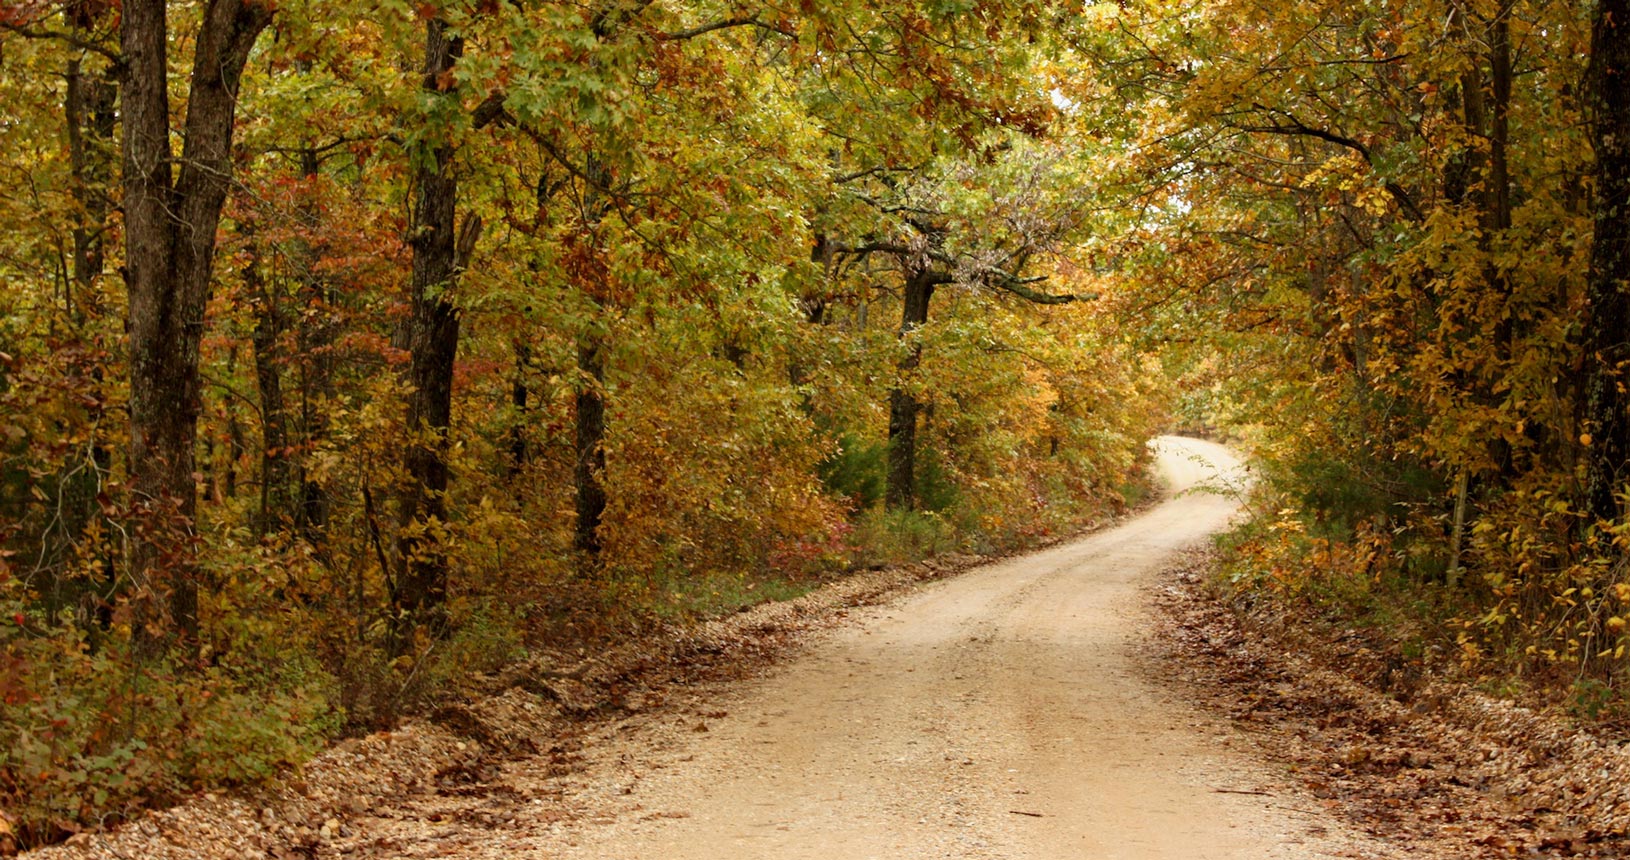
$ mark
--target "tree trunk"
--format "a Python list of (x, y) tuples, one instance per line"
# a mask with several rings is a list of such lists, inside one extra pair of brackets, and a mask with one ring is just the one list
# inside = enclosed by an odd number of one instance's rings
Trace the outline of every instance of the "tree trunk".
[(527, 382), (527, 374), (531, 358), (531, 347), (517, 338), (513, 342), (515, 357), (514, 376), (511, 383), (511, 404), (514, 411), (513, 422), (510, 429), (508, 478), (512, 483), (521, 476), (530, 458), (526, 432), (526, 420), (530, 392)]
[(577, 354), (578, 366), (582, 380), (576, 396), (576, 457), (574, 473), (577, 519), (574, 536), (574, 548), (581, 554), (583, 563), (590, 570), (597, 564), (601, 547), (598, 532), (607, 504), (607, 496), (603, 484), (606, 461), (604, 449), (605, 424), (604, 375), (605, 368), (603, 346), (595, 340), (587, 339), (579, 344)]
[[(217, 501), (224, 503), (236, 498), (238, 487), (238, 466), (247, 450), (244, 438), (243, 423), (239, 420), (240, 402), (234, 398), (228, 398), (223, 405), (228, 428), (226, 460), (222, 484), (225, 490), (217, 496)], [(229, 376), (236, 376), (236, 352), (229, 353), (230, 358), (227, 369)]]
[(85, 71), (81, 60), (73, 59), (67, 65), (65, 107), (67, 132), (72, 179), (72, 195), (77, 209), (72, 234), (74, 249), (72, 264), (71, 316), (79, 325), (100, 315), (102, 303), (95, 281), (103, 273), (105, 262), (104, 236), (109, 205), (109, 183), (111, 179), (111, 149), (115, 132), (117, 87), (114, 81)]
[[(1469, 136), (1481, 136), (1486, 134), (1486, 108), (1481, 58), (1474, 55), (1466, 57), (1467, 66), (1453, 83), (1459, 93), (1462, 126)], [(1445, 167), (1444, 195), (1452, 204), (1464, 203), (1472, 187), (1481, 177), (1486, 161), (1483, 152), (1478, 147), (1464, 146)], [(1464, 50), (1472, 54), (1481, 40), (1473, 33), (1472, 16), (1466, 0), (1454, 0), (1449, 7), (1449, 28), (1458, 32)]]
[[(921, 347), (913, 340), (898, 365), (899, 380), (890, 393), (889, 441), (886, 483), (885, 504), (890, 509), (908, 510), (914, 507), (916, 499), (915, 462), (917, 419), (921, 406), (907, 390), (908, 378), (920, 365)], [(899, 335), (902, 340), (909, 339), (928, 319), (929, 305), (937, 280), (933, 272), (917, 272), (907, 279), (904, 292), (901, 324)]]
[(210, 289), (216, 230), (230, 180), (233, 125), (239, 82), (252, 45), (271, 19), (270, 6), (238, 0), (210, 0), (196, 38), (181, 162), (177, 172), (170, 148), (166, 0), (126, 0), (121, 14), (121, 47), (125, 63), (123, 175), (130, 362), (130, 470), (134, 506), (143, 516), (132, 547), (131, 576), (142, 593), (135, 626), (141, 638), (165, 631), (154, 598), (168, 601), (170, 632), (185, 640), (197, 637), (198, 579), (188, 536), (196, 507), (193, 448), (200, 409), (199, 348)]
[[(821, 266), (822, 275), (817, 288), (806, 291), (799, 299), (799, 307), (806, 323), (812, 326), (822, 326), (828, 322), (828, 297), (836, 256), (834, 247), (825, 233), (817, 233), (811, 248), (810, 261)], [(810, 374), (795, 350), (789, 357), (787, 372), (790, 384), (795, 387), (805, 386), (810, 380)], [(800, 396), (805, 412), (812, 411), (813, 405), (807, 391)]]
[[(326, 415), (320, 407), (321, 402), (332, 397), (334, 366), (333, 348), (335, 339), (334, 297), (327, 282), (316, 271), (318, 252), (308, 241), (298, 244), (296, 254), (300, 281), (298, 298), (302, 312), (297, 314), (296, 340), (300, 358), (300, 458), (297, 465), (299, 494), (293, 518), (307, 543), (321, 549), (330, 507), (326, 489), (311, 476), (308, 463), (317, 443), (327, 434)], [(315, 180), (320, 169), (316, 151), (308, 148), (301, 153), (301, 174), (308, 181)], [(308, 223), (317, 224), (320, 216), (315, 207), (309, 207), (303, 214)]]
[(1594, 239), (1587, 291), (1589, 306), (1584, 340), (1588, 367), (1586, 427), (1591, 436), (1587, 449), (1586, 511), (1599, 521), (1616, 522), (1623, 513), (1619, 500), (1630, 455), (1630, 422), (1627, 418), (1626, 369), (1630, 364), (1630, 216), (1630, 77), (1630, 0), (1600, 0), (1596, 10), (1590, 76), (1594, 118), (1593, 139), (1596, 153), (1594, 215)]
[(256, 521), (257, 532), (263, 537), (288, 515), (290, 503), (290, 470), (288, 426), (282, 380), (283, 368), (287, 362), (283, 354), (282, 339), (286, 321), (279, 290), (269, 284), (260, 271), (258, 253), (251, 249), (251, 258), (244, 270), (244, 278), (254, 304), (255, 326), (251, 336), (257, 385), (260, 397), (261, 441), (260, 509)]
[[(604, 480), (606, 465), (604, 442), (606, 432), (605, 381), (605, 357), (607, 345), (602, 334), (590, 331), (578, 335), (577, 362), (580, 378), (575, 400), (576, 410), (574, 483), (577, 518), (574, 530), (574, 547), (578, 553), (578, 568), (583, 574), (598, 571), (602, 546), (598, 533), (608, 501)], [(589, 298), (601, 313), (613, 303), (604, 253), (594, 233), (610, 208), (602, 193), (612, 182), (611, 170), (592, 149), (586, 156), (582, 240), (574, 250), (574, 286)]]
[(1493, 232), (1508, 230), (1512, 222), (1512, 201), (1509, 159), (1509, 120), (1514, 74), (1510, 27), (1513, 0), (1502, 0), (1497, 10), (1497, 16), (1489, 28), (1490, 69), (1489, 142), (1489, 174), (1486, 181), (1485, 224)]
[[(72, 235), (71, 279), (67, 289), (68, 314), (78, 338), (88, 346), (100, 346), (103, 328), (97, 323), (104, 311), (100, 280), (105, 268), (105, 237), (109, 212), (115, 141), (117, 85), (110, 77), (86, 70), (83, 59), (75, 57), (66, 66), (64, 110), (71, 178), (70, 190), (75, 207)], [(96, 402), (88, 405), (85, 423), (94, 436), (85, 460), (67, 466), (69, 474), (63, 486), (63, 529), (57, 546), (47, 547), (47, 557), (67, 559), (70, 550), (80, 542), (91, 523), (102, 517), (97, 498), (112, 467), (112, 452), (102, 429), (106, 412), (103, 394), (104, 364), (97, 349), (85, 352), (86, 374), (97, 386)], [(112, 621), (106, 596), (117, 590), (117, 572), (111, 552), (103, 550), (98, 565), (102, 579), (92, 587), (100, 594), (78, 596), (91, 601), (91, 610), (104, 628)], [(87, 38), (102, 22), (103, 10), (75, 3), (68, 16), (76, 34)], [(65, 583), (54, 578), (52, 591), (57, 594)]]
[[(467, 218), (462, 233), (455, 228), (457, 181), (451, 170), (453, 146), (441, 142), (419, 164), (415, 181), (418, 191), (410, 229), (412, 253), (411, 314), (405, 334), (410, 355), (406, 425), (412, 438), (404, 458), (408, 480), (401, 499), (398, 567), (392, 604), (397, 623), (392, 649), (401, 654), (411, 644), (411, 632), (420, 626), (439, 636), (444, 630), (448, 564), (443, 534), (449, 473), (446, 457), (451, 416), (452, 386), (460, 319), (449, 293), (480, 232), (479, 219)], [(446, 22), (438, 18), (427, 21), (423, 88), (437, 98), (457, 99), (456, 91), (449, 84), (451, 69), (462, 53), (462, 38), (449, 34)]]
[[(1480, 230), (1477, 243), (1485, 258), (1479, 273), (1485, 288), (1502, 307), (1510, 305), (1512, 289), (1508, 277), (1492, 261), (1496, 238), (1511, 227), (1512, 207), (1509, 116), (1515, 71), (1510, 36), (1511, 0), (1500, 0), (1488, 24), (1483, 27), (1468, 0), (1455, 0), (1450, 5), (1447, 25), (1456, 37), (1466, 66), (1455, 81), (1461, 113), (1460, 122), (1468, 140), (1482, 138), (1487, 147), (1466, 145), (1444, 165), (1443, 194), (1450, 206), (1473, 205)], [(1490, 335), (1492, 349), (1484, 348), (1476, 368), (1457, 371), (1452, 378), (1464, 397), (1493, 410), (1502, 402), (1500, 377), (1509, 371), (1516, 337), (1515, 314), (1505, 313), (1495, 320)], [(1509, 485), (1518, 472), (1512, 444), (1500, 435), (1481, 440), (1489, 468), (1481, 468), (1469, 478), (1474, 499)], [(1536, 422), (1529, 422), (1529, 436), (1535, 435)]]
[[(1507, 232), (1512, 224), (1512, 185), (1509, 163), (1509, 118), (1514, 74), (1510, 33), (1511, 0), (1502, 0), (1488, 31), (1490, 62), (1489, 165), (1485, 185), (1482, 248), (1491, 255), (1494, 238)], [(1515, 323), (1518, 315), (1511, 311), (1512, 291), (1508, 276), (1491, 261), (1485, 265), (1485, 282), (1506, 309), (1497, 322), (1493, 333), (1496, 353), (1494, 365), (1501, 374), (1508, 373), (1517, 334)], [(1518, 466), (1512, 444), (1505, 438), (1497, 437), (1490, 442), (1490, 456), (1495, 465), (1498, 484), (1503, 487), (1516, 477)], [(1497, 403), (1500, 396), (1492, 390), (1482, 393), (1488, 403)], [(1530, 427), (1538, 428), (1538, 422), (1529, 422)]]

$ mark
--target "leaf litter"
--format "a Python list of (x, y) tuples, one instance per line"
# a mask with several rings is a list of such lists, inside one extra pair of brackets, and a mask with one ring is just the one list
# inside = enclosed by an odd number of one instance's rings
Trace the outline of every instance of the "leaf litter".
[(1271, 760), (1287, 770), (1322, 807), (1412, 857), (1470, 860), (1518, 857), (1630, 858), (1630, 751), (1626, 739), (1578, 725), (1566, 717), (1495, 699), (1459, 681), (1436, 677), (1379, 655), (1356, 630), (1335, 638), (1311, 636), (1312, 627), (1279, 606), (1272, 611), (1236, 608), (1211, 587), (1212, 556), (1196, 551), (1162, 577), (1156, 596), (1160, 623), (1150, 635), (1152, 660), (1196, 701), (1227, 716)]
[[(446, 704), (396, 729), (342, 742), (272, 787), (241, 793), (203, 793), (169, 809), (153, 810), (107, 831), (85, 831), (60, 844), (28, 853), (29, 860), (303, 860), (307, 858), (439, 857), (467, 844), (471, 834), (524, 819), (533, 831), (564, 821), (600, 821), (607, 813), (573, 794), (571, 779), (583, 767), (585, 740), (595, 725), (634, 720), (653, 709), (686, 709), (694, 732), (724, 714), (686, 689), (703, 682), (750, 676), (778, 658), (795, 652), (807, 635), (843, 622), (851, 608), (876, 604), (913, 585), (945, 577), (992, 560), (984, 556), (953, 554), (920, 563), (857, 573), (789, 601), (766, 602), (720, 618), (659, 628), (596, 654), (565, 650), (541, 651), (499, 673), (474, 680), (480, 695)], [(652, 817), (683, 817), (683, 811), (652, 811)], [(530, 846), (515, 843), (500, 850), (523, 850)]]

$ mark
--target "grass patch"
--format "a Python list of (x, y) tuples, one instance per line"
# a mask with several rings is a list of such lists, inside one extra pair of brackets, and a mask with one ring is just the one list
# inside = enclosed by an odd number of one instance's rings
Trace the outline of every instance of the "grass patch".
[(791, 600), (808, 593), (820, 585), (820, 580), (769, 575), (756, 577), (738, 573), (704, 572), (700, 573), (661, 576), (652, 579), (644, 597), (647, 609), (657, 617), (667, 621), (680, 622), (719, 616), (739, 611), (765, 602)]
[(865, 568), (904, 564), (962, 549), (964, 536), (952, 521), (934, 511), (890, 510), (878, 508), (863, 513), (857, 523), (853, 539), (855, 566)]

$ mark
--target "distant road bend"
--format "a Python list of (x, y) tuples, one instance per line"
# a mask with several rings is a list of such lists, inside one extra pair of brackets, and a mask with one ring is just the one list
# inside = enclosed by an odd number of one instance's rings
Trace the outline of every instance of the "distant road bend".
[[(1142, 587), (1180, 551), (1226, 525), (1237, 506), (1226, 494), (1182, 491), (1240, 468), (1226, 448), (1207, 442), (1166, 436), (1156, 444), (1169, 489), (1166, 501), (1121, 525), (1044, 551), (978, 568), (871, 609), (766, 676), (707, 691), (705, 725), (693, 715), (652, 713), (636, 727), (607, 725), (585, 739), (586, 768), (567, 781), (565, 802), (580, 814), (544, 822), (519, 815), (507, 825), (450, 835), (443, 820), (429, 843), (413, 838), (414, 821), (397, 819), (398, 844), (412, 856), (656, 860), (898, 860), (917, 858), (1255, 860), (1388, 857), (1345, 830), (1261, 763), (1227, 722), (1197, 710), (1153, 677), (1139, 654), (1147, 620)], [(505, 776), (528, 795), (547, 790), (548, 779), (517, 765)]]

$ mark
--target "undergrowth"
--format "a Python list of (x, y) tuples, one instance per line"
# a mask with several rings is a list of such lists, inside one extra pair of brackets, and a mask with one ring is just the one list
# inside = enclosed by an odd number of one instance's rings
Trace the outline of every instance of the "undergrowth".
[[(1626, 660), (1630, 589), (1625, 562), (1579, 545), (1570, 556), (1525, 531), (1521, 523), (1535, 521), (1531, 511), (1514, 505), (1482, 511), (1457, 570), (1450, 564), (1442, 519), (1413, 512), (1391, 519), (1374, 517), (1343, 525), (1287, 505), (1287, 498), (1259, 489), (1252, 506), (1271, 515), (1253, 517), (1218, 539), (1221, 556), (1218, 584), (1236, 603), (1275, 613), (1321, 631), (1326, 638), (1357, 634), (1392, 668), (1452, 675), (1495, 695), (1620, 728), (1630, 727), (1630, 664)], [(1557, 505), (1552, 517), (1566, 513)]]
[[(0, 841), (24, 848), (46, 844), (89, 827), (110, 825), (193, 792), (253, 785), (297, 766), (337, 738), (387, 727), (471, 688), (467, 680), (516, 660), (537, 644), (573, 648), (602, 646), (658, 625), (687, 624), (773, 600), (790, 600), (852, 570), (904, 564), (947, 553), (1019, 550), (1115, 510), (1148, 492), (1147, 482), (1137, 481), (1069, 501), (1025, 495), (1013, 506), (967, 504), (948, 483), (937, 488), (939, 510), (889, 511), (876, 504), (809, 536), (780, 540), (764, 548), (756, 563), (707, 570), (688, 567), (677, 553), (672, 564), (578, 576), (557, 562), (502, 549), (501, 519), (483, 536), (496, 568), (480, 575), (503, 592), (453, 593), (448, 600), (448, 633), (440, 638), (420, 635), (395, 657), (388, 645), (388, 618), (357, 613), (387, 584), (362, 565), (336, 570), (297, 548), (220, 541), (204, 556), (213, 588), (204, 591), (199, 640), (183, 651), (152, 655), (139, 648), (125, 603), (101, 623), (67, 607), (54, 614), (0, 561)], [(466, 546), (472, 564), (485, 557)]]

